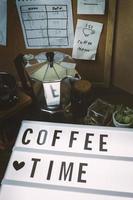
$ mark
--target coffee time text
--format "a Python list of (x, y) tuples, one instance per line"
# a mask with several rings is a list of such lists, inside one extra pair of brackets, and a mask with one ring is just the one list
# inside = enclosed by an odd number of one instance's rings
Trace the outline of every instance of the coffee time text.
[[(73, 130), (70, 131), (68, 137), (69, 135), (69, 138), (64, 137), (65, 133), (63, 130), (59, 129), (53, 130), (52, 133), (50, 133), (45, 129), (39, 130), (37, 134), (35, 134), (34, 130), (31, 128), (27, 128), (24, 132), (22, 138), (22, 144), (25, 146), (30, 145), (31, 142), (32, 144), (33, 138), (36, 145), (41, 146), (45, 146), (48, 139), (49, 145), (49, 146), (54, 147), (56, 147), (56, 145), (61, 146), (62, 142), (64, 142), (67, 146), (68, 149), (74, 148), (76, 145), (80, 144), (80, 148), (82, 146), (82, 149), (85, 151), (94, 151), (92, 150), (96, 147), (94, 146), (97, 145), (99, 151), (103, 152), (107, 152), (108, 150), (108, 138), (109, 140), (108, 134), (103, 134), (103, 133), (98, 135), (94, 133), (90, 133), (86, 132), (84, 135), (84, 139), (82, 139), (82, 145), (81, 143), (81, 137), (82, 137), (79, 131)], [(51, 136), (50, 140), (49, 138), (49, 133)], [(96, 141), (96, 137), (98, 137), (97, 139)], [(63, 151), (63, 146), (62, 149)], [(80, 138), (79, 136), (80, 134)], [(65, 140), (67, 141), (64, 141)]]

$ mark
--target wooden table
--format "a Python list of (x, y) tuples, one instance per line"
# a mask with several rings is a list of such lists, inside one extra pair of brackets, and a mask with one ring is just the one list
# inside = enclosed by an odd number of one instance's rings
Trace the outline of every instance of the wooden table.
[(32, 103), (32, 101), (31, 97), (26, 94), (22, 91), (18, 91), (18, 96), (19, 98), (17, 103), (13, 106), (9, 108), (5, 109), (1, 109), (0, 112), (0, 120), (2, 120), (2, 121), (6, 119), (11, 117), (19, 112), (24, 109), (24, 108)]

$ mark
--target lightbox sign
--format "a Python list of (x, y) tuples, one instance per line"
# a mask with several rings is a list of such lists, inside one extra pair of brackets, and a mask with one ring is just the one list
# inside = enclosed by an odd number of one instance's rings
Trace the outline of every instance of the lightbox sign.
[(23, 200), (21, 199), (30, 200), (30, 199), (35, 200), (38, 198), (40, 200), (46, 199), (51, 200), (55, 199), (74, 200), (72, 199), (81, 200), (124, 200), (133, 199), (133, 147), (132, 143), (133, 139), (133, 133), (132, 129), (124, 129), (83, 125), (66, 124), (45, 122), (23, 121), (15, 144), (13, 150), (6, 172), (2, 182), (0, 197), (1, 200)]

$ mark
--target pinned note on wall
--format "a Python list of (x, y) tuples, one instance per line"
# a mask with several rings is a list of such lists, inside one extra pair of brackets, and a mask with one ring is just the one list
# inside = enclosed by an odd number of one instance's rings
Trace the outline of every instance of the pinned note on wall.
[(23, 32), (26, 48), (71, 48), (73, 44), (74, 33), (73, 30), (73, 24), (72, 9), (71, 0), (20, 0), (16, 0), (17, 8), (19, 15)]
[(94, 22), (86, 20), (80, 20), (80, 18), (77, 22), (76, 30), (75, 34), (73, 50), (72, 55), (73, 58), (87, 60), (95, 60), (97, 51), (97, 49), (100, 37), (102, 31), (103, 25), (102, 23)]
[(105, 10), (105, 0), (78, 0), (77, 11), (78, 14), (96, 14), (100, 15), (104, 14)]
[(6, 46), (6, 42), (7, 38), (6, 40), (7, 36), (7, 0), (0, 0), (0, 45)]

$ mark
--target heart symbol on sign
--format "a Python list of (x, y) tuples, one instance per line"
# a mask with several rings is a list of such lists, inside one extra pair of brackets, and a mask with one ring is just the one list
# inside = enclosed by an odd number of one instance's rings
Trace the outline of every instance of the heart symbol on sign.
[(13, 168), (14, 166), (15, 170), (19, 170), (24, 167), (25, 163), (26, 162), (21, 161), (23, 162), (14, 161), (13, 164)]

